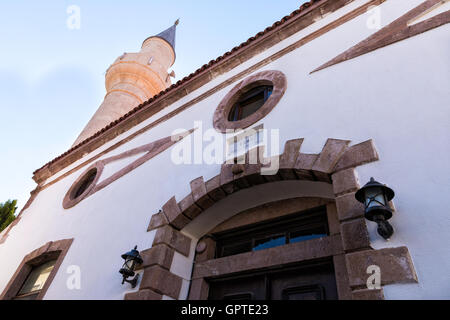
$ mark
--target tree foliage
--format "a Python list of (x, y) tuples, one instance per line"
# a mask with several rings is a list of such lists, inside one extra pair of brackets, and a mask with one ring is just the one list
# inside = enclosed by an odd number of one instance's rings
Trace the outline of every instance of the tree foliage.
[(9, 224), (15, 220), (15, 212), (17, 208), (17, 200), (9, 200), (4, 203), (0, 203), (0, 232), (4, 230)]

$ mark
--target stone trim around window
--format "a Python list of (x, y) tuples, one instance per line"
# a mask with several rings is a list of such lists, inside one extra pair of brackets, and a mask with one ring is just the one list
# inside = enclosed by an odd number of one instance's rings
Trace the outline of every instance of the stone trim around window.
[[(208, 285), (207, 278), (212, 277), (223, 276), (234, 273), (246, 271), (259, 270), (263, 268), (268, 268), (277, 267), (286, 264), (305, 262), (329, 258), (333, 259), (336, 276), (336, 281), (339, 299), (350, 299), (351, 290), (348, 284), (348, 278), (339, 277), (341, 270), (346, 270), (345, 261), (334, 259), (334, 257), (338, 257), (343, 255), (341, 243), (339, 234), (327, 237), (298, 243), (290, 244), (257, 252), (251, 252), (218, 259), (213, 259), (195, 264), (193, 273), (191, 289), (189, 295), (189, 300), (204, 300), (208, 298)], [(201, 291), (196, 288), (203, 288)]]
[[(262, 159), (262, 148), (251, 149), (245, 156), (246, 164), (223, 164), (219, 174), (206, 182), (200, 177), (191, 181), (191, 193), (178, 203), (174, 196), (163, 206), (160, 212), (152, 216), (148, 231), (156, 229), (157, 233), (170, 233), (164, 237), (166, 243), (172, 243), (172, 249), (176, 243), (179, 251), (186, 256), (190, 253), (183, 250), (190, 245), (191, 240), (177, 241), (177, 235), (185, 236), (179, 231), (215, 203), (236, 192), (259, 184), (285, 180), (298, 180), (319, 181), (332, 184), (335, 200), (326, 204), (330, 231), (326, 246), (314, 239), (301, 244), (293, 244), (289, 249), (299, 249), (299, 259), (294, 262), (303, 262), (317, 258), (317, 254), (324, 257), (332, 258), (334, 262), (339, 299), (384, 299), (382, 288), (368, 291), (363, 280), (367, 272), (367, 262), (376, 261), (382, 272), (386, 271), (390, 278), (382, 280), (382, 284), (400, 283), (418, 283), (412, 260), (406, 247), (387, 249), (373, 250), (370, 245), (370, 241), (361, 205), (354, 199), (354, 192), (360, 188), (355, 167), (378, 160), (378, 155), (372, 139), (349, 147), (349, 140), (328, 139), (320, 154), (304, 154), (300, 152), (303, 139), (297, 139), (286, 142), (283, 154), (279, 158), (279, 171), (273, 176), (261, 175), (261, 168), (270, 165), (271, 159)], [(214, 240), (205, 237), (198, 242), (192, 280), (188, 299), (206, 299), (208, 295), (208, 270), (215, 268), (214, 277), (229, 272), (229, 268), (222, 270), (220, 264), (213, 260)], [(270, 253), (289, 260), (289, 255), (283, 256), (283, 250), (278, 247)], [(146, 291), (142, 293), (134, 293), (134, 298), (150, 298), (154, 296)], [(153, 289), (161, 285), (163, 276), (162, 272), (159, 279), (153, 279)], [(229, 256), (221, 259), (230, 259), (221, 265), (230, 265), (237, 257)], [(261, 250), (259, 261), (267, 264), (266, 254)], [(246, 259), (237, 259), (234, 272), (240, 271), (239, 263)], [(257, 164), (250, 164), (249, 159), (255, 159), (254, 151), (258, 156)], [(146, 287), (141, 286), (141, 290), (147, 290), (151, 283), (146, 281)], [(257, 263), (250, 268), (265, 267)], [(181, 278), (175, 283), (178, 291)], [(235, 223), (241, 223), (238, 218), (233, 218)], [(311, 254), (300, 254), (305, 250)]]
[[(68, 209), (74, 206), (89, 196), (90, 196), (94, 188), (97, 184), (102, 174), (104, 168), (104, 164), (102, 161), (98, 161), (86, 169), (75, 181), (69, 189), (65, 196), (63, 200), (63, 205), (62, 203), (64, 209)], [(96, 175), (94, 179), (91, 183), (82, 194), (75, 198), (73, 198), (73, 194), (80, 185), (84, 180), (89, 173), (92, 169), (96, 169)]]
[(17, 269), (13, 276), (0, 296), (0, 300), (12, 300), (17, 294), (31, 271), (33, 267), (51, 260), (57, 259), (56, 263), (47, 280), (44, 286), (35, 300), (42, 300), (58, 271), (74, 239), (63, 239), (65, 240), (51, 241), (39, 248), (26, 255)]
[[(279, 169), (276, 175), (261, 175), (261, 167), (270, 165), (271, 159), (262, 159), (263, 150), (261, 147), (250, 150), (245, 156), (246, 164), (223, 164), (220, 173), (216, 176), (205, 182), (202, 176), (190, 181), (191, 193), (179, 202), (173, 197), (163, 206), (160, 212), (152, 216), (148, 229), (150, 231), (168, 224), (179, 231), (204, 211), (228, 195), (258, 184), (286, 180), (297, 180), (318, 181), (333, 183), (333, 187), (337, 197), (343, 196), (355, 191), (360, 187), (354, 168), (360, 165), (378, 160), (378, 154), (372, 140), (368, 140), (359, 144), (348, 147), (349, 140), (328, 139), (320, 154), (304, 154), (300, 152), (303, 139), (295, 139), (286, 142), (283, 153), (279, 158)], [(354, 207), (358, 206), (355, 199), (346, 199)], [(249, 159), (257, 159), (258, 164), (249, 164)], [(340, 201), (341, 208), (347, 210), (342, 201)], [(341, 212), (342, 217), (348, 212)], [(234, 170), (237, 166), (241, 170)]]
[[(122, 177), (166, 150), (196, 130), (192, 129), (179, 134), (166, 137), (141, 146), (133, 149), (128, 150), (117, 155), (100, 160), (94, 163), (83, 172), (72, 185), (66, 194), (63, 200), (63, 209), (69, 209), (88, 197), (101, 190)], [(115, 161), (125, 159), (137, 155), (143, 153), (143, 155), (130, 163), (99, 182), (100, 178), (105, 166)], [(92, 169), (97, 169), (96, 177), (86, 190), (78, 197), (74, 198), (72, 196), (75, 191), (80, 185), (87, 175)], [(51, 185), (50, 183), (45, 186)]]
[[(285, 75), (279, 71), (271, 70), (257, 73), (245, 79), (237, 84), (222, 100), (214, 113), (213, 122), (214, 128), (220, 132), (224, 133), (228, 130), (244, 129), (254, 124), (269, 114), (282, 98), (287, 88), (287, 80)], [(245, 118), (237, 121), (229, 121), (228, 118), (233, 107), (242, 94), (254, 88), (263, 85), (272, 85), (273, 89), (272, 93), (262, 107), (252, 114)]]

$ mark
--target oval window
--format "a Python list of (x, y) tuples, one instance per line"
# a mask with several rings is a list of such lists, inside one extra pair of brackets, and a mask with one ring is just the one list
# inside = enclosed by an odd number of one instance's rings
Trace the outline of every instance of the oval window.
[(246, 92), (241, 95), (233, 106), (230, 112), (228, 117), (228, 121), (238, 121), (246, 118), (260, 109), (265, 103), (269, 98), (273, 91), (273, 85), (266, 85), (264, 86), (259, 86), (250, 90)]
[(99, 161), (86, 170), (72, 185), (66, 194), (63, 200), (63, 208), (68, 209), (74, 206), (81, 201), (90, 195), (94, 190), (98, 180), (102, 173), (104, 165), (101, 161)]
[(269, 114), (282, 98), (287, 88), (287, 81), (286, 77), (282, 72), (274, 70), (269, 70), (257, 73), (252, 76), (248, 77), (234, 86), (226, 95), (222, 100), (216, 109), (213, 118), (213, 125), (216, 130), (225, 134), (228, 130), (235, 130), (244, 129), (254, 124)]
[(71, 199), (76, 199), (82, 195), (94, 181), (96, 176), (97, 176), (97, 168), (93, 168), (86, 173), (81, 180), (76, 186), (74, 189), (71, 194)]

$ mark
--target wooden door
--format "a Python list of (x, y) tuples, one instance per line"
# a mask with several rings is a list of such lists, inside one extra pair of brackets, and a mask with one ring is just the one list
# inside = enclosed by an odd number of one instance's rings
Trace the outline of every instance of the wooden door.
[(270, 271), (261, 271), (250, 274), (237, 275), (227, 278), (211, 280), (210, 282), (209, 299), (214, 300), (333, 300), (338, 298), (337, 294), (336, 283), (333, 266), (331, 262), (315, 264), (303, 266), (281, 268)]

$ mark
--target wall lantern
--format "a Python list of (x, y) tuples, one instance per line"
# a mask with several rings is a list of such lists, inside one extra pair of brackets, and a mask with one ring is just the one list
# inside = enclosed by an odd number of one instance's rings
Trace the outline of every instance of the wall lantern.
[(128, 280), (129, 277), (133, 277), (136, 273), (134, 271), (137, 265), (142, 263), (143, 261), (137, 249), (137, 245), (133, 250), (132, 250), (126, 253), (121, 255), (121, 256), (125, 261), (122, 267), (119, 272), (123, 275), (123, 279), (122, 284), (126, 282), (130, 283), (133, 289), (134, 288), (135, 288), (137, 284), (138, 278), (139, 280), (139, 275), (136, 275), (132, 280)]
[(356, 192), (355, 197), (357, 200), (365, 205), (365, 219), (376, 222), (378, 226), (377, 231), (384, 239), (388, 240), (394, 232), (393, 228), (388, 221), (392, 216), (392, 211), (389, 206), (389, 201), (393, 199), (395, 195), (394, 191), (388, 187), (376, 181), (372, 177), (369, 182)]

